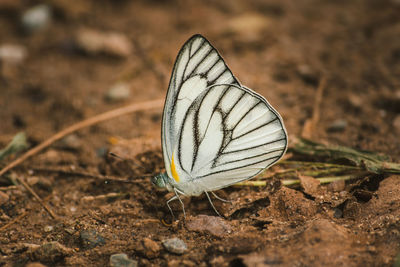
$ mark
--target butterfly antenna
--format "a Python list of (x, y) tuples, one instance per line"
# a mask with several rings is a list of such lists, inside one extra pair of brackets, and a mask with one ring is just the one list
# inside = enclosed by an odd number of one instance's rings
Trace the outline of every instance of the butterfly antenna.
[(204, 191), (204, 192), (206, 195), (212, 207), (217, 214), (218, 216), (222, 217), (224, 216), (221, 216), (221, 215), (217, 210), (212, 202), (212, 201), (207, 191)]

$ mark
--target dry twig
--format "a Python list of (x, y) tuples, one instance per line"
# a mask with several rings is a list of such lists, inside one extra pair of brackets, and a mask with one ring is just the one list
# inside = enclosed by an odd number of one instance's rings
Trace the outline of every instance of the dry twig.
[(20, 182), (24, 187), (26, 189), (31, 193), (34, 197), (43, 207), (50, 215), (53, 219), (56, 219), (57, 217), (53, 212), (43, 201), (39, 196), (24, 180), (17, 177), (18, 182)]
[[(121, 178), (110, 176), (105, 176), (103, 175), (80, 171), (75, 171), (62, 169), (50, 168), (33, 168), (31, 169), (37, 172), (58, 173), (62, 175), (70, 175), (70, 177), (81, 177), (92, 178), (97, 180), (108, 181), (118, 182), (122, 183), (135, 184), (141, 183), (141, 181), (130, 180), (127, 178)], [(152, 177), (154, 175), (143, 175), (141, 176), (137, 176), (132, 178)]]
[(26, 211), (24, 212), (13, 220), (1, 227), (0, 228), (0, 232), (4, 231), (5, 230), (9, 227), (17, 222), (27, 215), (28, 212)]
[(304, 138), (312, 139), (316, 131), (317, 125), (319, 121), (320, 117), (320, 112), (323, 95), (324, 91), (326, 87), (326, 78), (325, 76), (321, 78), (316, 94), (316, 96), (314, 102), (312, 117), (306, 120), (301, 135)]

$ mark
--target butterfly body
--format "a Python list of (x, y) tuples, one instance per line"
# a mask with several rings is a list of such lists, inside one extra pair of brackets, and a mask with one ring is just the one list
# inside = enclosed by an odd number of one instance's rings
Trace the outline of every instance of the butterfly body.
[(162, 144), (166, 173), (153, 177), (153, 183), (176, 193), (178, 199), (178, 193), (191, 196), (195, 196), (223, 188), (241, 181), (252, 178), (279, 160), (285, 153), (287, 146), (287, 134), (280, 116), (265, 98), (239, 83), (216, 50), (202, 35), (195, 35), (186, 42), (179, 53), (172, 74), (164, 108), (162, 124)]

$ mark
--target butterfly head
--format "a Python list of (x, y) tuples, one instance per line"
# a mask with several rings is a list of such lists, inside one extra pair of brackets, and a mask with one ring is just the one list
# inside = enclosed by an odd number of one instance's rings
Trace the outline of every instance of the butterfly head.
[(172, 187), (169, 181), (169, 179), (170, 179), (166, 173), (161, 173), (156, 175), (151, 179), (152, 183), (158, 187), (162, 188), (166, 187), (170, 192), (172, 188)]

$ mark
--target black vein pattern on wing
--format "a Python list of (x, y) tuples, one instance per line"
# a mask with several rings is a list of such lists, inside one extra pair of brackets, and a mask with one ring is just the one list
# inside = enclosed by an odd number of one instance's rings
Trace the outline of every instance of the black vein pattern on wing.
[[(198, 176), (194, 179), (201, 179), (205, 177), (209, 176), (223, 172), (240, 169), (244, 167), (246, 167), (258, 164), (268, 160), (275, 159), (272, 163), (269, 164), (269, 166), (274, 164), (275, 162), (281, 158), (281, 156), (276, 156), (270, 158), (261, 160), (256, 162), (244, 164), (242, 166), (238, 166), (233, 168), (220, 170), (219, 171), (211, 172), (205, 175), (199, 176)], [(249, 177), (245, 177), (247, 178), (243, 178), (243, 180), (245, 180)], [(260, 172), (262, 170), (264, 170), (260, 168)], [(235, 181), (235, 183), (238, 182), (240, 181)]]
[[(246, 157), (247, 158), (243, 158), (236, 160), (226, 161), (218, 165), (219, 166), (220, 166), (235, 162), (239, 162), (245, 160), (253, 158), (255, 158), (266, 155), (276, 152), (281, 151), (283, 152), (284, 148), (281, 148), (277, 149), (262, 153), (252, 156)], [(266, 159), (264, 160), (268, 160), (270, 159)]]
[(243, 148), (245, 149), (240, 149), (232, 151), (225, 152), (221, 153), (221, 155), (223, 154), (227, 154), (239, 152), (248, 150), (260, 147), (262, 146), (271, 144), (285, 140), (287, 139), (285, 138), (281, 138), (279, 139), (278, 139), (265, 143), (251, 147)]
[[(208, 79), (209, 71), (214, 66), (221, 60), (225, 68), (217, 78), (228, 71), (231, 77), (231, 83), (240, 86), (240, 84), (232, 73), (229, 69), (219, 53), (203, 36), (199, 35), (194, 35), (185, 43), (179, 52), (176, 60), (174, 66), (173, 72), (173, 76), (170, 81), (174, 86), (174, 90), (171, 95), (170, 95), (173, 99), (170, 111), (165, 115), (168, 117), (163, 117), (164, 121), (170, 118), (171, 121), (175, 117), (176, 107), (178, 99), (178, 96), (183, 85), (187, 80), (196, 75), (199, 75), (204, 78)], [(190, 62), (197, 53), (206, 45), (210, 46), (210, 50), (196, 65), (193, 71), (185, 79), (185, 74), (188, 66)], [(210, 68), (203, 73), (196, 73), (196, 69), (205, 61), (208, 56), (213, 55), (214, 50), (216, 54), (216, 59)], [(185, 65), (184, 69), (182, 73), (183, 77), (179, 85), (177, 83), (177, 69), (179, 65), (183, 63), (180, 61), (183, 55), (187, 50), (189, 54), (189, 58), (187, 62), (183, 62)], [(177, 133), (175, 133), (171, 127), (174, 125), (171, 122), (171, 126), (168, 130), (170, 134), (174, 134), (176, 136), (181, 136), (182, 128), (184, 124), (181, 125)], [(201, 38), (201, 44), (197, 47), (195, 51), (192, 51), (194, 41), (198, 38)], [(217, 79), (212, 80), (214, 81), (208, 81), (207, 84), (210, 88)], [(165, 132), (163, 138), (166, 140)], [(180, 151), (177, 152), (181, 155)], [(198, 141), (200, 144), (201, 140)], [(180, 142), (179, 140), (176, 141)]]
[[(175, 63), (174, 70), (178, 67), (179, 60), (187, 48), (189, 51), (189, 58), (186, 62), (181, 83), (177, 87), (176, 80), (176, 74), (175, 72), (174, 83), (175, 92), (173, 96), (173, 103), (171, 111), (170, 116), (173, 117), (175, 112), (175, 107), (178, 100), (178, 96), (183, 84), (189, 79), (195, 75), (199, 75), (207, 79), (208, 75), (208, 71), (216, 64), (221, 60), (224, 65), (224, 71), (222, 71), (220, 75), (212, 81), (207, 81), (207, 84), (209, 87), (213, 85), (216, 80), (224, 73), (228, 71), (233, 80), (231, 83), (232, 84), (240, 85), (236, 78), (229, 69), (219, 53), (203, 36), (197, 34), (191, 37), (183, 46), (179, 52)], [(195, 55), (200, 51), (202, 47), (206, 46), (206, 45), (210, 46), (210, 50), (205, 57), (202, 58), (196, 65), (193, 71), (185, 78), (186, 69), (188, 65)], [(195, 71), (204, 61), (213, 51), (217, 52), (216, 53), (216, 61), (206, 72), (202, 73), (196, 73)], [(193, 42), (197, 39), (195, 38), (201, 38), (202, 42), (196, 50), (197, 51), (192, 51)]]
[[(279, 119), (276, 116), (271, 120), (235, 138), (231, 138), (231, 133), (243, 118), (253, 109), (261, 103), (265, 104), (261, 99), (253, 104), (245, 114), (240, 117), (239, 122), (236, 122), (233, 128), (229, 129), (225, 122), (228, 116), (234, 109), (237, 104), (248, 92), (242, 88), (243, 92), (241, 94), (227, 112), (223, 112), (220, 105), (222, 100), (233, 86), (227, 86), (216, 101), (213, 111), (210, 115), (209, 123), (214, 114), (217, 112), (221, 113), (223, 124), (223, 130), (224, 134), (223, 141), (220, 146), (219, 150), (215, 159), (211, 159), (210, 162), (213, 162), (212, 168), (230, 163), (231, 161), (218, 164), (218, 160), (222, 155), (244, 151), (246, 151), (285, 140), (287, 138), (283, 138), (254, 146), (235, 151), (223, 152), (231, 141), (239, 138), (271, 123)], [(190, 170), (184, 170), (189, 173), (192, 172), (197, 160), (198, 150), (203, 140), (199, 136), (199, 115), (200, 108), (205, 98), (213, 90), (209, 89), (193, 102), (185, 116), (183, 125), (184, 126), (188, 115), (192, 112), (195, 114), (193, 119), (192, 126), (195, 138), (194, 144), (193, 159)], [(275, 152), (282, 151), (282, 155), (285, 148), (281, 148), (255, 155), (237, 160), (239, 162), (248, 159), (255, 158)], [(267, 158), (257, 162), (246, 164), (240, 167), (250, 166), (258, 163), (276, 158), (278, 160), (281, 156)], [(182, 145), (182, 136), (180, 134), (179, 147)], [(256, 97), (259, 95), (253, 94), (252, 96)], [(205, 133), (207, 132), (209, 124), (208, 124)], [(227, 171), (232, 169), (226, 169), (222, 171)], [(213, 173), (217, 173), (221, 171), (211, 172)], [(192, 177), (196, 179), (200, 177)], [(266, 106), (269, 110), (269, 105)], [(188, 135), (186, 138), (190, 138)]]
[(211, 88), (205, 92), (205, 93), (202, 97), (195, 112), (194, 121), (193, 127), (195, 136), (195, 144), (191, 169), (192, 172), (196, 162), (198, 153), (198, 150), (208, 130), (209, 124), (210, 126), (211, 119), (214, 113), (216, 108), (219, 104), (221, 100), (228, 90), (229, 86), (226, 86), (221, 95), (216, 102), (213, 108), (213, 111), (210, 116), (210, 120), (209, 120), (203, 136), (200, 136), (200, 135), (199, 114), (201, 106), (204, 100), (211, 91), (212, 91)]
[(233, 138), (232, 137), (232, 141), (240, 138), (257, 130), (278, 120), (278, 119), (276, 116), (275, 118), (255, 128), (251, 129), (251, 130), (240, 135)]
[[(222, 155), (244, 151), (246, 151), (279, 142), (283, 141), (287, 142), (287, 138), (283, 126), (282, 127), (282, 133), (283, 137), (279, 139), (268, 142), (254, 146), (232, 151), (227, 152), (223, 152), (231, 141), (235, 140), (239, 138), (271, 123), (278, 120), (282, 124), (276, 112), (269, 104), (266, 100), (256, 93), (251, 91), (246, 88), (240, 87), (244, 92), (235, 103), (229, 111), (223, 112), (220, 106), (221, 101), (225, 95), (229, 90), (233, 86), (229, 86), (229, 87), (219, 99), (217, 104), (212, 113), (211, 118), (216, 111), (222, 113), (223, 118), (223, 122), (224, 134), (223, 141), (215, 159), (209, 160), (213, 162), (212, 169), (222, 165), (217, 163), (218, 160)], [(261, 103), (264, 103), (271, 112), (275, 115), (273, 119), (239, 136), (232, 139), (231, 137), (231, 133), (243, 118), (247, 115), (249, 111), (255, 108), (255, 107)], [(249, 93), (253, 96), (259, 98), (260, 101), (254, 103), (248, 112), (242, 116), (232, 129), (227, 129), (225, 121), (230, 112), (234, 109), (234, 107), (246, 93)], [(273, 159), (276, 159), (266, 167), (270, 166), (280, 159), (282, 155), (265, 159), (255, 162), (241, 166), (233, 168), (216, 171), (203, 176), (193, 177), (195, 179), (203, 178), (203, 177), (218, 173), (242, 168), (247, 166), (251, 166), (259, 163)], [(285, 148), (284, 146), (282, 149), (278, 149), (264, 153), (263, 156), (273, 152), (282, 151), (283, 155)], [(255, 158), (262, 155), (262, 154), (250, 157), (251, 158)], [(197, 146), (196, 144), (197, 149), (201, 144), (201, 140)], [(237, 161), (245, 160), (249, 158), (244, 158)], [(194, 125), (194, 129), (198, 127), (197, 125)], [(192, 170), (195, 163), (193, 161)], [(193, 156), (197, 158), (197, 154)], [(262, 171), (261, 167), (259, 171)]]
[(260, 99), (257, 103), (256, 103), (245, 113), (244, 114), (237, 122), (234, 126), (233, 129), (235, 129), (244, 118), (257, 106), (262, 103)]

